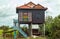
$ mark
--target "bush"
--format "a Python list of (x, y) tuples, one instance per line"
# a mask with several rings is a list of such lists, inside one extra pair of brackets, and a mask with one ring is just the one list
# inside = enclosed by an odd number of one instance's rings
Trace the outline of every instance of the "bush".
[(53, 34), (52, 39), (60, 39), (60, 30), (58, 30)]

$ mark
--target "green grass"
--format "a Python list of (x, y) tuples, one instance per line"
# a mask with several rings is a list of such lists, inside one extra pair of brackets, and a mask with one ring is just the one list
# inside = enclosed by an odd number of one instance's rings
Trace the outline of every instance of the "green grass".
[[(45, 37), (38, 37), (36, 38), (30, 37), (26, 38), (16, 38), (19, 39), (48, 39)], [(10, 37), (9, 39), (13, 39), (13, 38)], [(4, 39), (8, 39), (8, 37), (6, 38)], [(2, 37), (2, 39), (3, 39), (3, 38)]]
[(2, 35), (3, 30), (0, 30), (0, 35)]
[[(48, 39), (45, 37), (38, 37), (36, 38), (30, 37), (26, 38), (16, 38), (19, 39)], [(2, 34), (3, 30), (0, 30), (0, 35), (0, 39), (4, 39), (1, 35), (3, 34), (3, 32)], [(9, 38), (4, 38), (7, 39), (11, 39), (11, 37)], [(8, 30), (11, 31), (11, 30), (12, 29)], [(17, 32), (18, 34), (18, 31)], [(12, 32), (12, 34), (13, 34), (13, 33)]]
[(45, 37), (38, 37), (34, 38), (32, 37), (28, 39), (48, 39)]

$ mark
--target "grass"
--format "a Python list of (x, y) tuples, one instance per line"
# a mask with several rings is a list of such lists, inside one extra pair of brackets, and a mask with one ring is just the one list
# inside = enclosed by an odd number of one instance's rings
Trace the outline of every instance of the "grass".
[(39, 37), (33, 38), (34, 37), (28, 39), (48, 39), (45, 37)]
[(3, 30), (0, 30), (0, 35), (2, 35)]
[[(34, 37), (30, 37), (26, 38), (16, 38), (19, 39), (48, 39), (45, 37), (40, 37), (32, 38)], [(4, 39), (3, 37), (2, 34), (3, 30), (0, 30), (0, 39)], [(10, 37), (6, 37), (5, 39), (9, 39), (13, 39), (13, 36), (12, 38)]]
[[(36, 38), (30, 37), (26, 38), (16, 38), (19, 39), (48, 39), (45, 37), (38, 37)], [(5, 38), (6, 39), (14, 39), (10, 37), (8, 38), (9, 37)], [(0, 37), (0, 39), (4, 39), (3, 37)]]

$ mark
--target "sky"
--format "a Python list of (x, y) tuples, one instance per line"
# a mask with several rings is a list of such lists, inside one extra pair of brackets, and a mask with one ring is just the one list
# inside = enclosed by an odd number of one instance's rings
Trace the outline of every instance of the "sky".
[(27, 3), (31, 1), (36, 4), (38, 4), (38, 3), (45, 7), (49, 8), (48, 9), (45, 13), (45, 16), (50, 16), (55, 17), (59, 15), (60, 13), (60, 0), (0, 0), (0, 26), (3, 25), (13, 26), (13, 19), (17, 19), (18, 17), (17, 13), (16, 12), (16, 7), (19, 6), (20, 6)]

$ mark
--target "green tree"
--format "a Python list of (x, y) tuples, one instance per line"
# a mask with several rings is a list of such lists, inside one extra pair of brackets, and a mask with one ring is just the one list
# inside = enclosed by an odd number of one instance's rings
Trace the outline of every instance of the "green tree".
[[(54, 18), (54, 21), (52, 25), (52, 34), (51, 34), (53, 38), (57, 38), (57, 39), (60, 39), (59, 35), (60, 36), (60, 33), (59, 33), (60, 32), (60, 15), (58, 15), (57, 17)], [(58, 35), (57, 37), (56, 35)], [(55, 36), (55, 37), (54, 37)], [(58, 37), (59, 37), (59, 38)]]
[(53, 20), (52, 16), (48, 16), (47, 18), (46, 16), (45, 23), (45, 31), (46, 35), (50, 36), (51, 34), (52, 28), (51, 30), (52, 26)]
[[(59, 39), (58, 38), (59, 37), (60, 38), (59, 35), (60, 37), (60, 32), (59, 34), (60, 30), (59, 32), (60, 28), (60, 15), (58, 15), (58, 16), (54, 18), (54, 19), (50, 16), (47, 17), (45, 22), (46, 30), (46, 34), (51, 37), (53, 37), (51, 39), (55, 38)], [(57, 37), (56, 35), (58, 35), (58, 37)], [(55, 37), (54, 38), (54, 36), (55, 36)]]
[(4, 33), (5, 32), (8, 31), (9, 27), (10, 26), (6, 26), (5, 25), (1, 26), (1, 30), (2, 28)]

